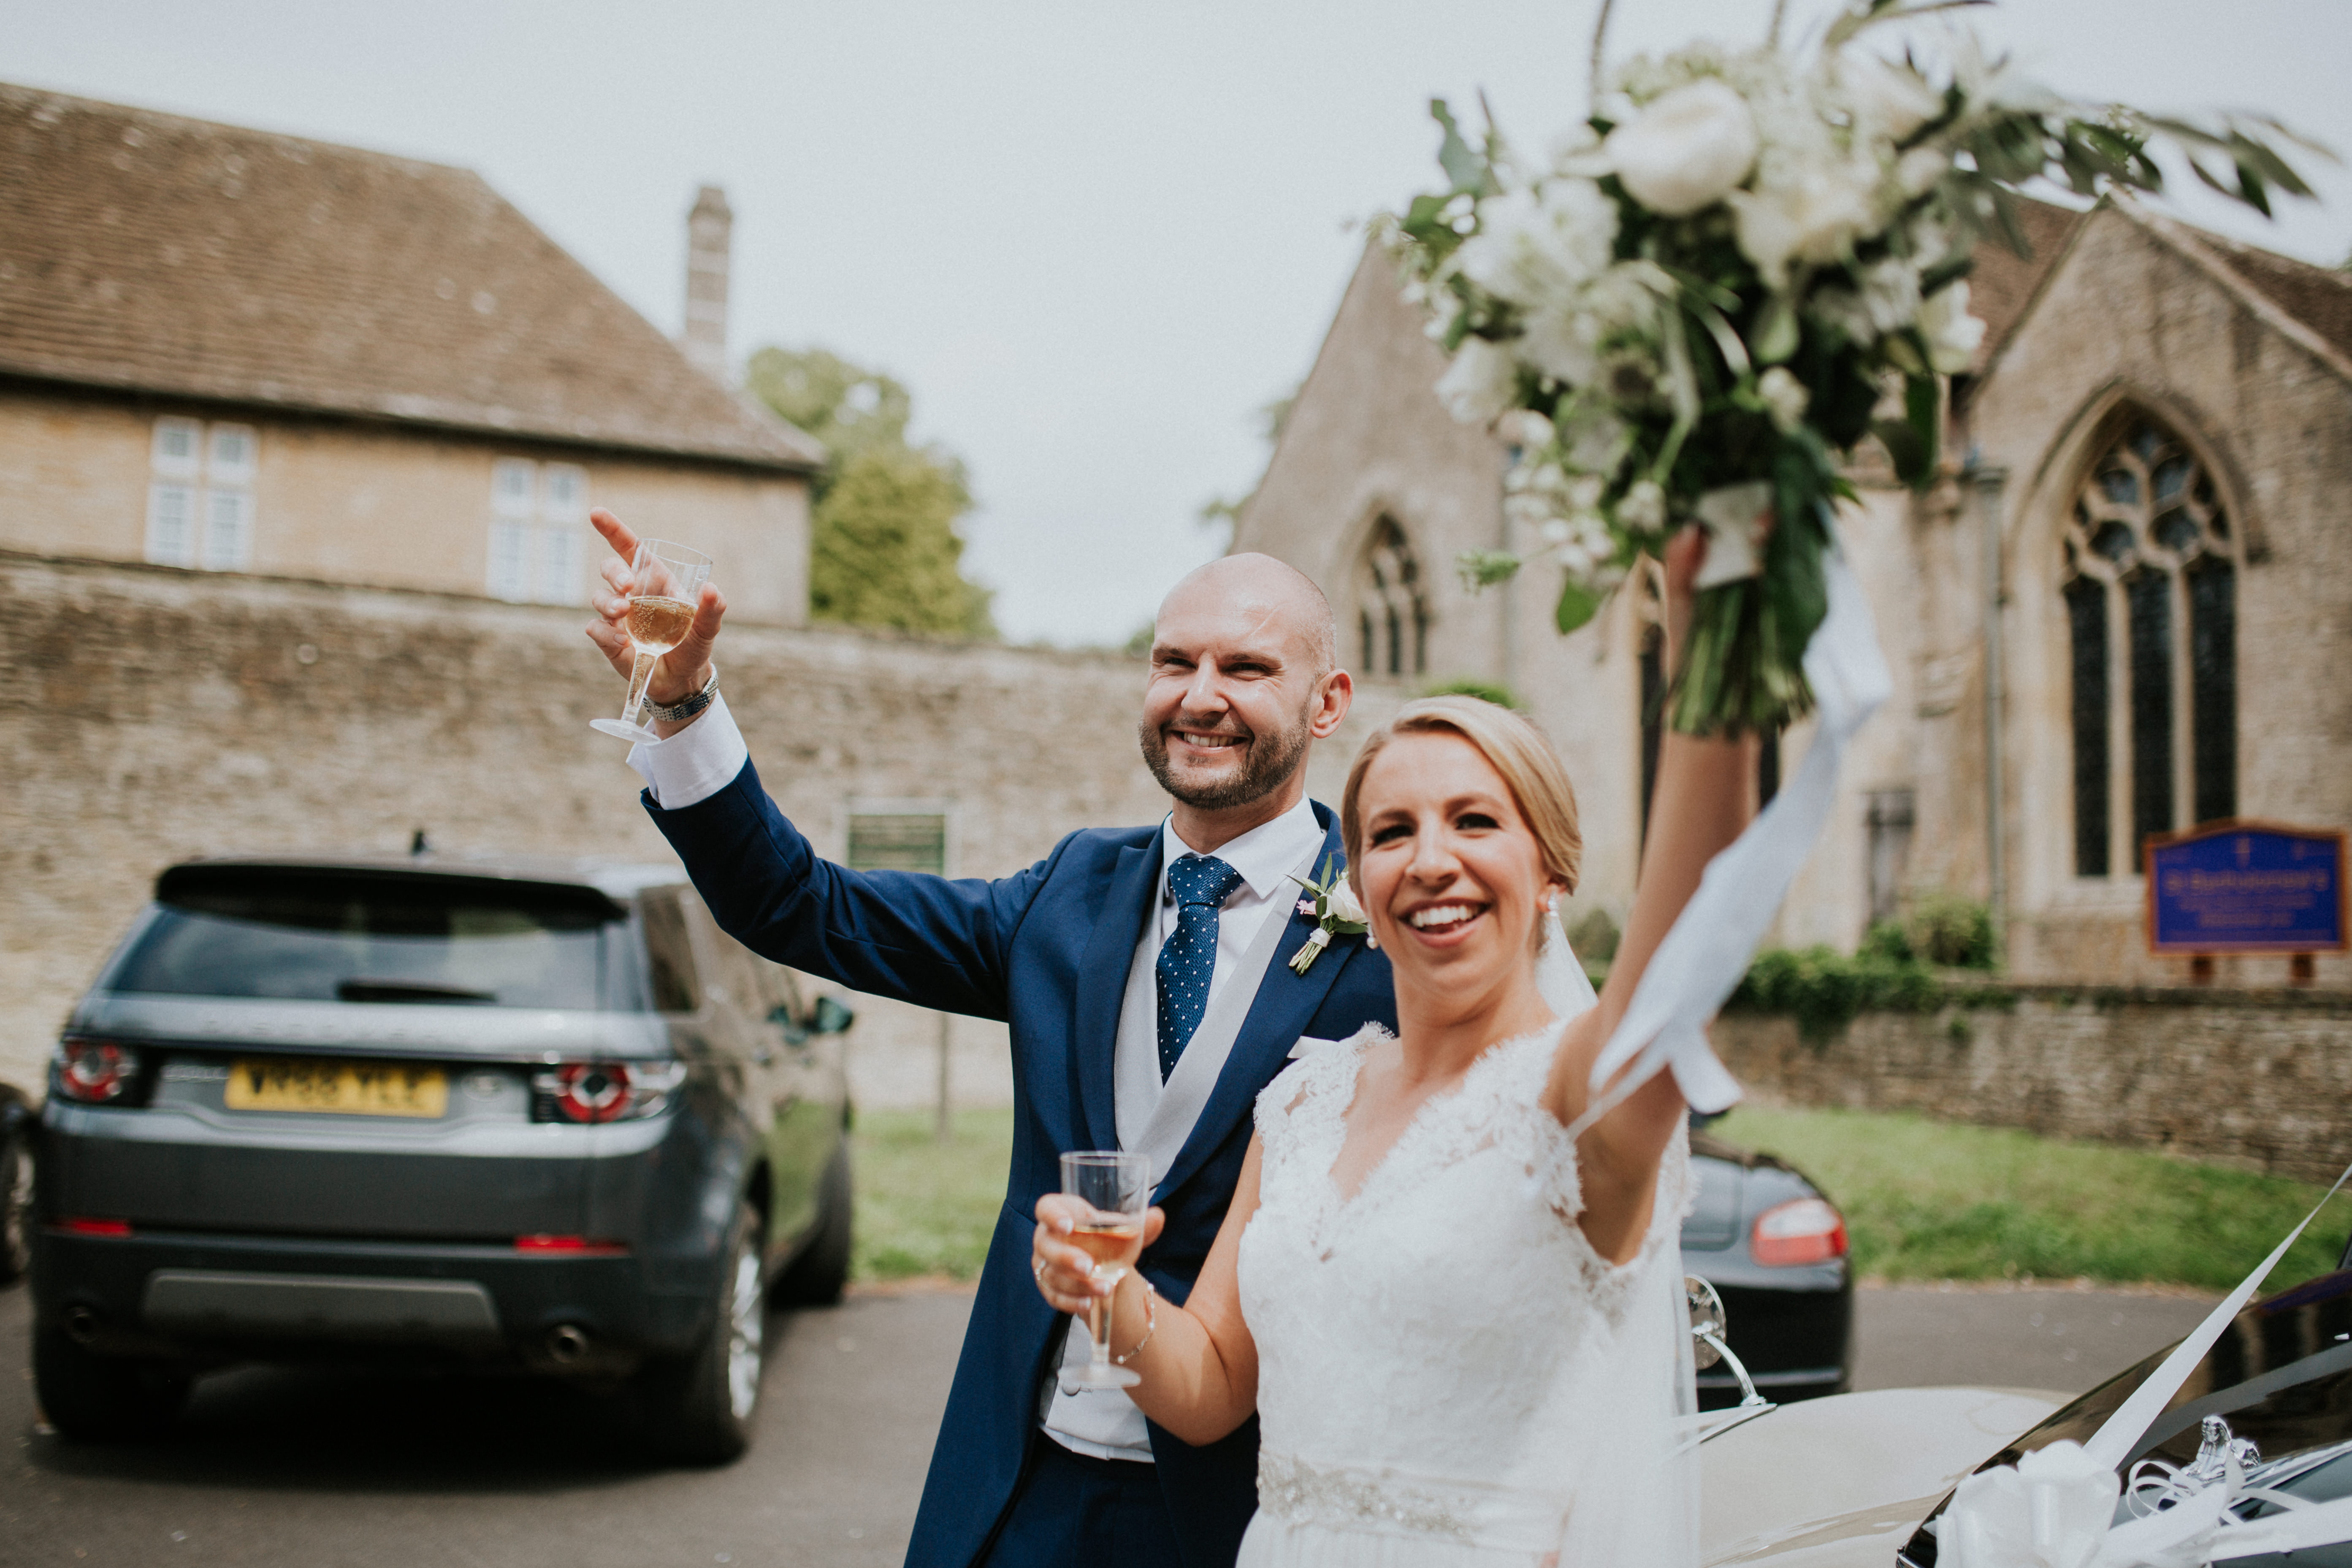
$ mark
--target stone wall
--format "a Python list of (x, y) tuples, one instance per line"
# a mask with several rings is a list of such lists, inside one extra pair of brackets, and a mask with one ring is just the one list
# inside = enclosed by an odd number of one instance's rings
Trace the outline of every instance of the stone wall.
[(1734, 1014), (1717, 1020), (1713, 1037), (1731, 1071), (1751, 1089), (1800, 1104), (1878, 1110), (1898, 1110), (2221, 1161), (2313, 1182), (2332, 1182), (2352, 1158), (2352, 998), (2323, 992), (2136, 989), (2082, 991), (2028, 986), (1986, 994), (2014, 1005), (1948, 1008), (1935, 1014), (1869, 1013), (1825, 1040), (1806, 1040), (1790, 1017)]
[[(497, 604), (481, 598), (0, 553), (0, 1077), (36, 1089), (59, 1023), (165, 865), (190, 856), (235, 851), (403, 850), (420, 826), (441, 850), (495, 849), (667, 860), (669, 850), (639, 807), (622, 745), (586, 728), (619, 705), (621, 686), (582, 637), (584, 611)], [(1139, 761), (1134, 732), (1142, 667), (1116, 656), (959, 645), (873, 634), (730, 625), (719, 656), (727, 689), (769, 790), (827, 854), (842, 853), (851, 800), (921, 799), (945, 805), (955, 874), (996, 877), (1034, 862), (1071, 829), (1156, 820), (1167, 804)], [(864, 1003), (852, 1058), (871, 1103), (923, 1102), (931, 1091), (937, 1017), (912, 1007)], [(983, 1103), (1009, 1097), (1001, 1026), (956, 1020), (957, 1098)], [(1336, 799), (1346, 760), (1380, 708), (1365, 703), (1336, 741), (1318, 748), (1310, 779), (1320, 799)]]

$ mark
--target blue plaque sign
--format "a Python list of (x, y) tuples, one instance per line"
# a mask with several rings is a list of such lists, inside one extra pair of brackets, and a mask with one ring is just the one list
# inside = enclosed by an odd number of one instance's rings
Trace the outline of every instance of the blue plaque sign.
[(2151, 948), (2155, 952), (2189, 955), (2260, 952), (2308, 953), (2346, 950), (2345, 838), (2342, 833), (2249, 822), (2221, 822), (2147, 841), (2148, 926)]

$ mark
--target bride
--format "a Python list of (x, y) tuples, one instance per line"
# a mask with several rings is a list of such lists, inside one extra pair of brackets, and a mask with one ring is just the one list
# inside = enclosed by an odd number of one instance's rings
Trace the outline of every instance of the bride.
[[(1190, 1444), (1207, 1444), (1260, 1415), (1259, 1509), (1239, 1554), (1244, 1568), (1503, 1568), (1507, 1565), (1688, 1565), (1696, 1557), (1696, 1499), (1675, 1442), (1676, 1364), (1683, 1335), (1677, 1231), (1691, 1194), (1684, 1102), (1670, 1072), (1593, 1098), (1589, 1070), (1709, 859), (1736, 837), (1753, 809), (1753, 742), (1664, 735), (1635, 902), (1597, 1006), (1549, 1005), (1539, 972), (1570, 960), (1550, 906), (1575, 888), (1581, 851), (1570, 784), (1549, 746), (1516, 713), (1471, 698), (1412, 701), (1365, 743), (1348, 777), (1341, 813), (1351, 883), (1394, 970), (1399, 1034), (1369, 1027), (1346, 1042), (1305, 1041), (1256, 1101), (1256, 1132), (1221, 1234), (1187, 1301), (1156, 1299), (1134, 1270), (1114, 1287), (1109, 1343), (1142, 1381), (1129, 1393), (1148, 1416)], [(1040, 1289), (1057, 1310), (1080, 1313), (1104, 1287), (1067, 1237), (1078, 1210), (1058, 1194), (1041, 1199), (1034, 1250)], [(1667, 554), (1669, 629), (1686, 629), (1703, 542), (1686, 533)]]

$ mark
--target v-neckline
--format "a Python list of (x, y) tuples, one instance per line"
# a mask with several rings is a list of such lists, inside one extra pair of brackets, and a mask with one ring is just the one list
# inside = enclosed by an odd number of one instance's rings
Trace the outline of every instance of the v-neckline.
[(1505, 1052), (1539, 1036), (1557, 1033), (1566, 1021), (1555, 1018), (1538, 1028), (1488, 1044), (1474, 1058), (1450, 1089), (1425, 1096), (1391, 1142), (1366, 1170), (1352, 1192), (1342, 1192), (1334, 1173), (1346, 1151), (1349, 1134), (1347, 1118), (1360, 1097), (1362, 1074), (1367, 1066), (1370, 1050), (1381, 1037), (1368, 1034), (1356, 1049), (1351, 1089), (1346, 1105), (1338, 1113), (1339, 1142), (1321, 1173), (1326, 1202), (1325, 1224), (1332, 1223), (1353, 1212), (1380, 1178), (1394, 1163), (1399, 1153), (1425, 1126), (1434, 1107), (1459, 1101), (1476, 1075), (1501, 1058)]

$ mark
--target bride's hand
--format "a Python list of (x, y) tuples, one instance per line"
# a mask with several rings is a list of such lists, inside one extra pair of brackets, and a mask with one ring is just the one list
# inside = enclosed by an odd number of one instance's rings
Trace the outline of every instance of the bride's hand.
[[(1077, 1314), (1085, 1313), (1093, 1300), (1109, 1293), (1112, 1284), (1094, 1277), (1092, 1261), (1087, 1253), (1066, 1239), (1088, 1207), (1076, 1199), (1058, 1194), (1043, 1196), (1036, 1206), (1037, 1223), (1033, 1241), (1033, 1275), (1043, 1298), (1058, 1311)], [(1164, 1226), (1164, 1213), (1155, 1205), (1146, 1213), (1142, 1245), (1147, 1248), (1157, 1239)]]

